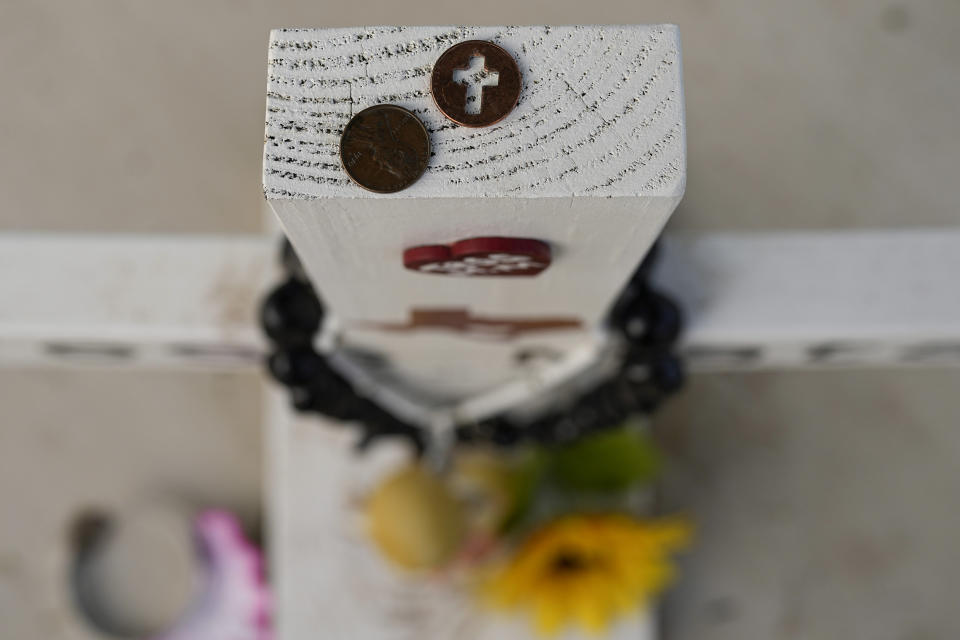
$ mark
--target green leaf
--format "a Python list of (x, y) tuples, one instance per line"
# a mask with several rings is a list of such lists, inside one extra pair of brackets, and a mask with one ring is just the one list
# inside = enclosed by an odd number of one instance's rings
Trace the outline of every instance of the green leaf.
[(529, 451), (524, 454), (510, 473), (510, 484), (512, 495), (512, 507), (501, 526), (501, 532), (510, 532), (520, 525), (528, 514), (532, 506), (546, 469), (544, 457), (538, 451)]
[(655, 445), (645, 433), (628, 423), (622, 427), (585, 438), (573, 444), (552, 450), (549, 455), (552, 478), (561, 488), (580, 491), (616, 492), (625, 490), (638, 483), (651, 480), (660, 468), (660, 454)]

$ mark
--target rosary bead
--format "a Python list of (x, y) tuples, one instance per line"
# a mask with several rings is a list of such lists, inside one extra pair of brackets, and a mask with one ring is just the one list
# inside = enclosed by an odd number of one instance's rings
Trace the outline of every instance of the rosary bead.
[(549, 430), (550, 438), (550, 444), (566, 444), (574, 442), (584, 433), (590, 430), (593, 423), (593, 411), (589, 408), (580, 407), (571, 414), (562, 418), (555, 418)]
[(682, 314), (677, 304), (667, 296), (652, 290), (649, 295), (649, 314), (645, 331), (641, 339), (644, 344), (649, 345), (666, 346), (676, 341), (682, 329)]
[(294, 386), (291, 390), (294, 407), (301, 411), (313, 411), (338, 420), (352, 420), (358, 418), (359, 406), (363, 400), (357, 396), (350, 384), (335, 372), (325, 367), (320, 374), (304, 385)]
[(269, 356), (268, 361), (268, 369), (274, 379), (287, 386), (302, 385), (307, 384), (325, 372), (326, 364), (325, 359), (309, 347), (296, 347), (289, 349), (280, 349)]
[(618, 321), (628, 339), (635, 344), (650, 346), (666, 346), (675, 342), (682, 328), (682, 315), (678, 306), (669, 298), (655, 291), (649, 290), (619, 309)]
[(455, 427), (455, 431), (457, 442), (470, 444), (477, 441), (477, 434), (472, 426), (473, 425), (459, 425)]
[[(628, 326), (632, 323), (636, 324), (644, 321), (643, 315), (638, 314), (638, 309), (645, 308), (645, 302), (648, 296), (648, 288), (645, 281), (631, 279), (620, 293), (609, 314), (609, 323), (626, 333)], [(639, 330), (643, 330), (641, 324)]]
[(651, 368), (652, 378), (653, 382), (665, 393), (672, 393), (677, 391), (684, 385), (685, 377), (681, 361), (675, 355), (665, 352), (659, 354), (653, 359)]
[(629, 385), (630, 398), (629, 402), (631, 409), (644, 413), (651, 413), (658, 407), (663, 398), (663, 394), (655, 382), (651, 379), (632, 382)]
[(331, 418), (343, 421), (359, 420), (358, 399), (349, 385), (343, 383), (342, 388), (338, 385), (337, 389), (325, 389), (325, 395), (316, 398), (315, 410)]
[(554, 428), (558, 419), (558, 415), (550, 415), (538, 419), (526, 425), (524, 428), (525, 433), (533, 440), (541, 444), (553, 444), (556, 439)]
[(310, 410), (314, 403), (314, 393), (312, 387), (306, 386), (290, 386), (291, 401), (293, 406), (297, 411), (302, 412)]
[(517, 427), (508, 421), (501, 419), (491, 420), (490, 431), (490, 439), (496, 446), (508, 447), (518, 443), (522, 438), (522, 431)]
[(323, 315), (323, 308), (310, 286), (291, 278), (269, 293), (261, 308), (261, 322), (265, 331), (270, 338), (279, 345), (288, 346), (308, 345), (319, 328)]
[(626, 399), (621, 396), (620, 390), (615, 382), (611, 381), (603, 384), (589, 394), (589, 405), (593, 411), (593, 418), (589, 424), (584, 425), (583, 432), (600, 430), (606, 427), (614, 426), (625, 420), (629, 412), (626, 403)]

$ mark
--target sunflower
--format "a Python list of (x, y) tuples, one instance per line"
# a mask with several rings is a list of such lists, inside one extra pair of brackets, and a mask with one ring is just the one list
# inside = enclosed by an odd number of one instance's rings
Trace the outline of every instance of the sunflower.
[(604, 631), (615, 617), (638, 610), (668, 585), (675, 573), (669, 555), (688, 544), (692, 532), (688, 522), (680, 518), (641, 520), (620, 514), (567, 515), (538, 530), (524, 543), (507, 565), (498, 571), (487, 584), (489, 600), (495, 607), (532, 610), (538, 630), (545, 634), (553, 634), (574, 620), (588, 632), (597, 633)]

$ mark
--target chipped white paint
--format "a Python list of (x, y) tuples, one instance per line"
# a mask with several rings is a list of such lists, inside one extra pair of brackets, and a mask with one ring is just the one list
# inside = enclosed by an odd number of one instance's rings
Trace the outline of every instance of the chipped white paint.
[[(271, 35), (264, 168), (264, 191), (321, 294), (339, 322), (343, 344), (385, 355), (392, 365), (383, 380), (438, 404), (449, 404), (536, 373), (536, 363), (519, 366), (517, 356), (524, 352), (554, 353), (557, 359), (577, 348), (595, 343), (598, 327), (613, 298), (660, 231), (683, 194), (685, 172), (684, 121), (678, 31), (673, 25), (608, 27), (381, 27), (361, 29), (277, 30)], [(377, 103), (395, 103), (419, 115), (431, 133), (433, 154), (425, 175), (407, 190), (387, 195), (374, 194), (354, 186), (339, 165), (339, 135), (353, 113)], [(499, 124), (483, 129), (461, 128), (442, 117), (429, 94), (429, 76), (434, 62), (451, 44), (470, 39), (491, 40), (515, 56), (524, 79), (518, 107)], [(550, 243), (556, 256), (550, 268), (535, 278), (442, 279), (402, 269), (402, 250), (422, 244), (444, 244), (480, 235), (536, 238)], [(422, 329), (401, 335), (372, 328), (407, 322), (417, 309), (462, 310), (475, 317), (499, 319), (554, 318), (579, 321), (580, 327), (526, 334), (507, 341), (469, 333)]]

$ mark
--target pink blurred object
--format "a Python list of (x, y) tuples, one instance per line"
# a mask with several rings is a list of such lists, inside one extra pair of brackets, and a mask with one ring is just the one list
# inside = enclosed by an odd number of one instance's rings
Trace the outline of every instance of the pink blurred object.
[(236, 517), (225, 511), (207, 510), (198, 517), (195, 526), (201, 560), (205, 566), (200, 596), (187, 615), (168, 632), (152, 640), (273, 640), (272, 615), (272, 602), (264, 576), (262, 552), (247, 539)]

